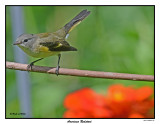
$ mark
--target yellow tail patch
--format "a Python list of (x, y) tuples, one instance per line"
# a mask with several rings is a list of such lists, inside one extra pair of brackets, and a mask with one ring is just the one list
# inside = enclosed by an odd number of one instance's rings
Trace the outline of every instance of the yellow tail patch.
[(78, 22), (72, 26), (68, 33), (72, 31), (77, 25), (81, 23), (81, 21)]

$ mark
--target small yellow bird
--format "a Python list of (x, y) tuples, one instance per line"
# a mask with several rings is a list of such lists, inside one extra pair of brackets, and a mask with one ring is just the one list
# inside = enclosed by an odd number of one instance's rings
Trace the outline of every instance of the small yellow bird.
[(61, 54), (59, 53), (66, 51), (77, 51), (77, 49), (69, 45), (69, 44), (66, 40), (68, 36), (70, 31), (76, 26), (91, 13), (87, 10), (83, 10), (68, 23), (63, 27), (55, 32), (51, 33), (30, 34), (23, 34), (18, 37), (16, 41), (13, 45), (17, 45), (27, 54), (31, 56), (37, 58), (41, 58), (37, 60), (30, 63), (27, 68), (29, 70), (30, 67), (32, 71), (32, 66), (33, 66), (35, 62), (42, 60), (44, 58), (55, 55), (58, 55), (58, 64), (56, 68), (56, 73), (58, 76), (60, 67), (59, 65)]

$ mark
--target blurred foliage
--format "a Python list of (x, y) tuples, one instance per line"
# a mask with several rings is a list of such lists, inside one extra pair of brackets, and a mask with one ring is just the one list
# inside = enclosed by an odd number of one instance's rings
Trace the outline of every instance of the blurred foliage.
[[(79, 25), (71, 32), (68, 40), (72, 46), (76, 47), (79, 51), (75, 52), (70, 52), (62, 53), (62, 56), (60, 66), (66, 68), (70, 68), (101, 71), (138, 74), (154, 75), (154, 6), (23, 6), (24, 11), (25, 25), (26, 30), (25, 33), (31, 33), (54, 32), (63, 26), (82, 10), (87, 9), (91, 11), (91, 14)], [(120, 80), (102, 79), (79, 77), (66, 76), (58, 75), (60, 76), (38, 73), (30, 73), (32, 87), (31, 91), (32, 97), (32, 114), (34, 118), (61, 118), (65, 110), (63, 104), (64, 99), (67, 94), (81, 88), (86, 87), (92, 88), (98, 92), (104, 94), (108, 86), (117, 83), (121, 83), (125, 85), (133, 85), (136, 87), (144, 86), (145, 85), (154, 86), (154, 82)], [(9, 114), (11, 112), (20, 112), (16, 81), (16, 75), (14, 70), (10, 70), (6, 69), (6, 117), (14, 117)], [(6, 6), (6, 61), (14, 61), (13, 46), (11, 45), (13, 42), (11, 28), (11, 23), (10, 6)], [(47, 58), (35, 64), (46, 66), (51, 66), (55, 67), (57, 64), (57, 56)], [(29, 57), (30, 59), (29, 63), (36, 59)]]

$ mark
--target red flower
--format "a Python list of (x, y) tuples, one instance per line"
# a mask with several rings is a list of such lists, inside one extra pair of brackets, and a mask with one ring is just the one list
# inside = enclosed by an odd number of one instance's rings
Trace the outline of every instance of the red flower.
[(153, 93), (153, 91), (150, 87), (146, 86), (145, 86), (143, 87), (142, 87), (136, 90), (136, 100), (138, 101), (142, 101), (149, 98)]
[(138, 113), (134, 113), (130, 114), (128, 118), (146, 118), (144, 116)]
[[(154, 106), (154, 100), (150, 98), (153, 93), (153, 92), (152, 88), (146, 86), (138, 89), (136, 89), (132, 87), (126, 87), (122, 85), (111, 85), (113, 86), (109, 87), (108, 92), (106, 99), (107, 108), (111, 110), (112, 110), (113, 114), (115, 118), (131, 118), (131, 117), (135, 118), (135, 112), (137, 116), (138, 114), (137, 118), (140, 117), (148, 118), (148, 113)], [(150, 116), (149, 118), (151, 118)]]
[(113, 85), (108, 88), (107, 96), (106, 97), (99, 94), (98, 94), (91, 89), (89, 88), (85, 88), (72, 93), (66, 96), (64, 103), (64, 105), (67, 109), (67, 110), (64, 114), (65, 119), (66, 118), (153, 118), (153, 114), (154, 100), (152, 97), (153, 92), (152, 88), (146, 86), (138, 89), (136, 89), (132, 87), (126, 87), (122, 85)]
[(70, 111), (65, 112), (64, 117), (74, 117), (70, 115), (73, 115), (77, 118), (81, 118), (85, 116), (86, 118), (101, 117), (99, 118), (105, 117), (109, 117), (110, 115), (109, 110), (103, 107), (105, 107), (105, 98), (102, 96), (96, 93), (92, 90), (89, 88), (84, 88), (68, 95), (65, 100), (64, 102), (64, 106)]
[(63, 118), (93, 118), (93, 117), (90, 113), (80, 110), (73, 110), (75, 111), (71, 110), (69, 110), (65, 112), (63, 116), (65, 117)]
[(117, 84), (119, 85), (113, 85), (109, 87), (107, 96), (107, 100), (109, 100), (115, 102), (127, 102), (135, 100), (135, 94), (134, 96), (135, 89), (134, 89), (130, 87), (124, 87), (123, 85)]

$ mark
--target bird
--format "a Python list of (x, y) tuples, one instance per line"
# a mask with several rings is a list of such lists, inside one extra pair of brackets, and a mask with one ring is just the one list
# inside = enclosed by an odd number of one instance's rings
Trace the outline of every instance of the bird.
[(26, 54), (35, 58), (40, 58), (32, 62), (27, 66), (27, 70), (31, 69), (32, 71), (32, 66), (37, 62), (45, 58), (50, 56), (57, 55), (58, 57), (58, 63), (55, 72), (58, 77), (60, 65), (59, 67), (59, 65), (61, 56), (61, 52), (70, 51), (77, 51), (77, 49), (76, 48), (71, 46), (66, 40), (68, 38), (69, 34), (77, 25), (81, 23), (81, 21), (85, 19), (90, 13), (91, 12), (86, 9), (87, 10), (83, 10), (77, 15), (69, 22), (63, 26), (63, 27), (58, 30), (54, 32), (48, 33), (30, 34), (23, 34), (18, 37), (13, 45), (16, 45), (23, 50)]

